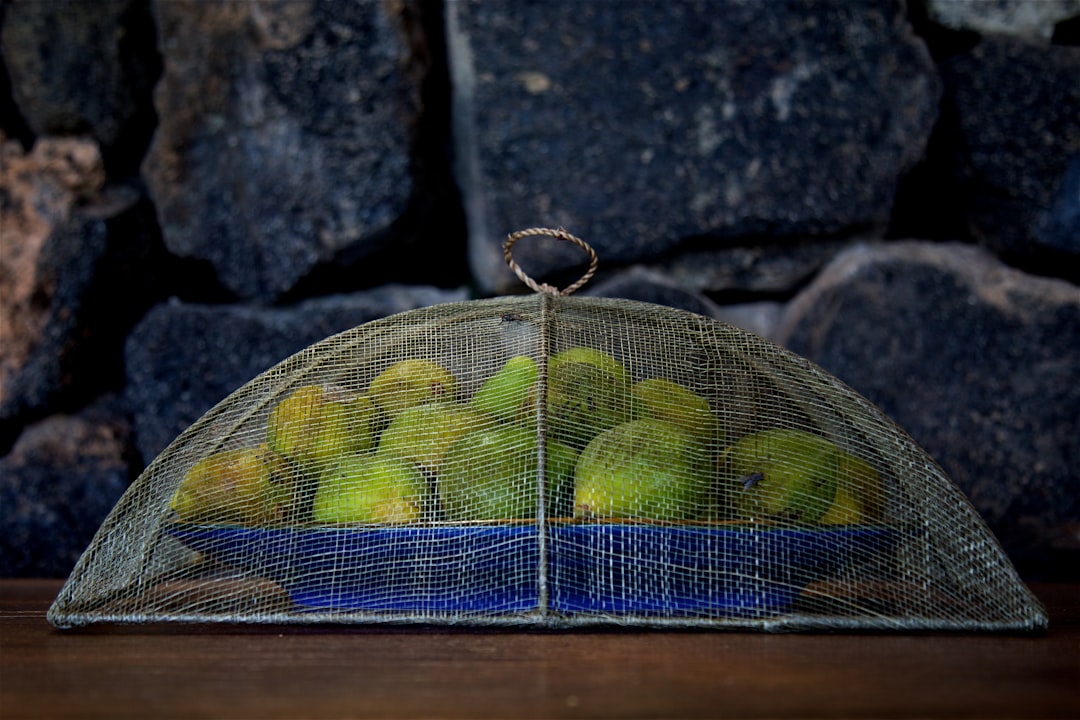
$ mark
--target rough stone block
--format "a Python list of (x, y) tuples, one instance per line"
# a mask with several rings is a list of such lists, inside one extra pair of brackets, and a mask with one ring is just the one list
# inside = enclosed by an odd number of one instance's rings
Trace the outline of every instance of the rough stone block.
[[(879, 246), (860, 246), (842, 254), (788, 306), (777, 336), (781, 342), (832, 372), (881, 408), (929, 452), (973, 502), (1008, 551), (1023, 575), (1066, 573), (1076, 581), (1080, 546), (1080, 475), (1075, 467), (1080, 445), (1076, 422), (1080, 414), (1080, 289), (1067, 282), (1031, 276), (1008, 267), (978, 248), (953, 244), (902, 242)], [(1071, 566), (1052, 567), (1051, 558), (1060, 557), (1071, 541)]]
[(719, 308), (703, 294), (678, 285), (660, 273), (643, 267), (633, 267), (587, 287), (580, 294), (586, 296), (620, 298), (664, 305), (711, 317), (718, 317)]
[(974, 236), (983, 244), (997, 252), (1025, 258), (1040, 250), (1080, 257), (1080, 81), (1080, 47), (1043, 47), (1008, 38), (984, 38), (976, 47), (943, 63), (946, 90), (955, 103), (963, 145), (964, 179), (970, 184), (965, 197), (956, 200), (966, 204), (966, 215)]
[(387, 315), (427, 305), (465, 299), (465, 291), (391, 285), (370, 291), (307, 301), (291, 308), (264, 308), (199, 305), (172, 302), (155, 307), (131, 333), (126, 348), (127, 383), (125, 395), (133, 413), (137, 447), (145, 462), (149, 462), (179, 434), (207, 410), (250, 379), (282, 359), (330, 335)]
[(130, 476), (128, 450), (131, 428), (116, 397), (107, 397), (74, 416), (53, 416), (26, 428), (9, 454), (0, 459), (0, 544), (0, 577), (65, 577), (128, 485)]
[(778, 322), (783, 306), (780, 302), (762, 301), (720, 305), (703, 293), (679, 284), (671, 277), (655, 269), (638, 266), (633, 266), (591, 286), (582, 291), (582, 295), (589, 296), (621, 298), (673, 307), (728, 323), (770, 339)]
[(686, 287), (718, 296), (728, 295), (787, 296), (806, 283), (839, 252), (854, 242), (854, 240), (808, 239), (796, 241), (750, 243), (737, 241), (708, 249), (690, 246), (674, 255), (661, 259), (652, 265), (659, 272)]
[(97, 196), (105, 180), (98, 146), (91, 140), (72, 138), (40, 138), (29, 153), (24, 153), (17, 143), (0, 139), (0, 194), (4, 221), (0, 225), (0, 417), (2, 423), (33, 407), (43, 405), (61, 384), (60, 360), (73, 341), (78, 317), (79, 299), (92, 280), (96, 262), (105, 250), (103, 234), (74, 213), (74, 207)]
[(20, 113), (35, 135), (91, 135), (101, 146), (106, 165), (121, 176), (138, 168), (138, 159), (144, 151), (153, 127), (152, 88), (161, 67), (153, 47), (153, 22), (144, 0), (53, 0), (46, 2), (24, 2), (6, 3), (1, 17), (4, 59), (11, 78), (12, 92)]
[(165, 72), (154, 97), (161, 123), (143, 167), (157, 207), (166, 246), (177, 255), (209, 260), (223, 284), (241, 298), (267, 300), (278, 298), (318, 263), (347, 247), (352, 252), (371, 244), (373, 253), (393, 222), (403, 214), (413, 186), (409, 165), (410, 124), (415, 120), (418, 85), (405, 66), (409, 49), (387, 3), (330, 1), (191, 3), (155, 2)]
[[(447, 5), (448, 45), (455, 96), (454, 117), (459, 179), (469, 220), (470, 261), (478, 283), (489, 292), (515, 287), (501, 268), (500, 242), (509, 232), (538, 225), (563, 226), (592, 243), (606, 262), (625, 263), (655, 259), (694, 237), (789, 236), (840, 232), (887, 222), (899, 175), (920, 156), (937, 112), (939, 89), (934, 67), (922, 42), (911, 33), (900, 2), (730, 3), (635, 1), (627, 2), (490, 3), (461, 1)], [(540, 275), (562, 272), (579, 260), (573, 248), (522, 247), (520, 262)]]
[(929, 15), (935, 21), (952, 29), (973, 31), (986, 34), (1008, 35), (1047, 41), (1052, 37), (1055, 25), (1074, 16), (1080, 16), (1080, 0), (991, 0), (926, 0)]

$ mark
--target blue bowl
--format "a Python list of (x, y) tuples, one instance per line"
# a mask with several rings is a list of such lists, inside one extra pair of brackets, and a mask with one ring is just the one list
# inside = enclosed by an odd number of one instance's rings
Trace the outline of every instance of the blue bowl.
[[(793, 528), (625, 523), (578, 524), (554, 521), (547, 528), (548, 611), (572, 616), (759, 617), (785, 612), (810, 581), (889, 551), (894, 533), (880, 527)], [(174, 523), (167, 526), (168, 534), (219, 562), (277, 581), (297, 605), (312, 610), (359, 610), (392, 613), (513, 615), (539, 609), (540, 534), (536, 524), (462, 525), (393, 527), (373, 526), (290, 528), (252, 528)]]
[(868, 560), (891, 548), (891, 532), (881, 528), (859, 527), (829, 528), (766, 528), (751, 526), (663, 526), (640, 524), (612, 524), (608, 525), (570, 525), (553, 530), (551, 555), (553, 606), (564, 612), (577, 614), (640, 615), (675, 617), (721, 616), (752, 617), (772, 615), (786, 611), (809, 582), (839, 569)]

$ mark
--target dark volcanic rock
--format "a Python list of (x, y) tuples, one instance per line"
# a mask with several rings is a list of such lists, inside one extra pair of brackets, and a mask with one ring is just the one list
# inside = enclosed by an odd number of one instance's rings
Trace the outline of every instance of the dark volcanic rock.
[(37, 331), (28, 341), (25, 353), (7, 375), (0, 405), (0, 419), (9, 419), (51, 404), (72, 380), (63, 370), (73, 366), (67, 356), (78, 342), (78, 332), (82, 319), (82, 299), (88, 292), (94, 280), (94, 269), (99, 259), (105, 255), (107, 239), (103, 222), (83, 222), (78, 218), (74, 218), (55, 229), (43, 251), (39, 266), (43, 276), (38, 279), (42, 293), (34, 298), (38, 317), (34, 318)]
[(465, 291), (448, 291), (422, 287), (386, 286), (372, 291), (308, 301), (290, 309), (265, 309), (236, 306), (191, 305), (174, 302), (155, 307), (130, 335), (126, 352), (128, 383), (125, 395), (133, 413), (138, 448), (145, 462), (149, 462), (192, 422), (238, 387), (284, 358), (332, 334), (384, 316), (422, 306), (465, 299)]
[(717, 317), (719, 308), (706, 297), (685, 287), (680, 287), (655, 271), (640, 267), (633, 267), (603, 281), (587, 287), (580, 295), (627, 299), (669, 306), (706, 316)]
[(54, 416), (26, 428), (9, 454), (0, 459), (0, 538), (0, 576), (63, 577), (69, 574), (74, 564), (129, 483), (130, 469), (126, 455), (131, 433), (130, 426), (115, 398), (107, 398), (75, 416)]
[(2, 41), (13, 94), (20, 113), (35, 135), (89, 134), (100, 144), (107, 167), (121, 175), (134, 171), (149, 141), (154, 122), (151, 91), (161, 67), (153, 42), (154, 27), (146, 0), (55, 0), (47, 2), (25, 2), (7, 3), (3, 13)]
[(655, 269), (638, 266), (633, 266), (606, 279), (588, 287), (579, 294), (587, 296), (621, 298), (664, 305), (720, 320), (765, 337), (771, 337), (778, 321), (782, 305), (777, 302), (762, 301), (720, 305), (701, 292), (696, 291), (686, 284), (680, 285), (671, 277)]
[(24, 226), (24, 216), (13, 225), (21, 226), (0, 265), (0, 313), (0, 453), (8, 448), (23, 424), (56, 412), (69, 412), (105, 392), (116, 392), (124, 385), (123, 348), (126, 335), (159, 294), (161, 278), (153, 256), (159, 248), (152, 207), (133, 193), (115, 187), (50, 224), (37, 215), (34, 222)]
[(1080, 522), (1080, 475), (1076, 472), (1080, 441), (1076, 423), (1080, 413), (1080, 289), (1064, 281), (1039, 278), (1011, 269), (975, 247), (904, 242), (880, 247), (861, 246), (841, 255), (789, 305), (778, 340), (835, 374), (880, 407), (919, 442), (974, 502), (1023, 574), (1057, 573), (1080, 579), (1075, 554), (1069, 567), (1048, 567), (1059, 539), (1073, 535)]
[(1050, 41), (1056, 24), (1074, 16), (1080, 16), (1080, 0), (1042, 0), (1035, 2), (1028, 0), (996, 0), (980, 2), (958, 2), (954, 0), (925, 0), (930, 18), (943, 25), (956, 30), (969, 30), (985, 34), (1012, 35), (1033, 40)]
[(15, 142), (3, 142), (0, 169), (0, 210), (4, 216), (0, 228), (0, 425), (33, 409), (41, 409), (69, 384), (72, 352), (79, 343), (84, 314), (83, 301), (98, 281), (95, 276), (108, 247), (104, 221), (91, 219), (77, 209), (99, 197), (105, 177), (96, 143), (78, 138), (39, 138), (30, 153), (23, 153)]
[(986, 38), (970, 51), (947, 60), (942, 67), (947, 91), (955, 103), (964, 149), (963, 174), (968, 183), (966, 213), (973, 235), (989, 248), (1023, 258), (1045, 249), (1080, 256), (1080, 83), (1080, 47), (1051, 46), (1043, 47), (1005, 38)]
[[(911, 32), (899, 2), (737, 3), (687, 2), (489, 3), (458, 2), (447, 5), (448, 43), (455, 89), (455, 127), (460, 179), (469, 221), (471, 263), (479, 284), (489, 291), (515, 286), (502, 270), (499, 245), (508, 232), (537, 225), (563, 226), (595, 245), (603, 262), (625, 263), (654, 259), (692, 236), (785, 236), (842, 232), (887, 221), (899, 175), (920, 156), (937, 112), (938, 81), (925, 47)], [(540, 275), (561, 271), (579, 260), (573, 247), (523, 246), (518, 261)]]
[(656, 269), (685, 286), (716, 295), (727, 294), (789, 295), (796, 289), (804, 285), (839, 252), (856, 241), (819, 239), (810, 240), (748, 244), (734, 242), (707, 249), (689, 248), (654, 264)]
[(1075, 259), (1080, 259), (1080, 153), (1076, 153), (1072, 158), (1061, 182), (1058, 193), (1051, 207), (1046, 212), (1041, 213), (1034, 229), (1036, 240), (1043, 246), (1068, 253)]
[(155, 3), (166, 70), (155, 96), (161, 123), (144, 167), (159, 213), (166, 244), (176, 255), (206, 259), (215, 267), (221, 282), (242, 298), (274, 299), (287, 291), (314, 266), (346, 248), (361, 256), (357, 248), (381, 249), (379, 237), (402, 215), (413, 186), (409, 165), (410, 124), (414, 121), (417, 86), (404, 65), (409, 49), (384, 3), (303, 0), (295, 2)]

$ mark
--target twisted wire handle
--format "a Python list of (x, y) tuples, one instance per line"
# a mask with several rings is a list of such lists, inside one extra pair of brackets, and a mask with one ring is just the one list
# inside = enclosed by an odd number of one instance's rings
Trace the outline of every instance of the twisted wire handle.
[[(525, 285), (536, 292), (563, 296), (570, 295), (589, 281), (596, 271), (598, 263), (598, 257), (594, 249), (586, 242), (563, 229), (539, 228), (530, 228), (517, 231), (509, 234), (503, 245), (505, 259), (509, 267)], [(531, 236), (546, 236), (570, 242), (585, 250), (590, 258), (590, 266), (583, 276), (566, 288), (560, 289), (545, 283), (539, 283), (524, 272), (512, 257), (512, 247), (518, 240)]]

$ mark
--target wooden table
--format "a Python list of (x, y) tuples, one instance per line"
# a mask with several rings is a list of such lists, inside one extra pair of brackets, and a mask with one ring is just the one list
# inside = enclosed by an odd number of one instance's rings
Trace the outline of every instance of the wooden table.
[(1037, 637), (1000, 635), (764, 634), (694, 631), (593, 631), (559, 632), (398, 627), (299, 627), (197, 626), (101, 627), (59, 632), (46, 623), (44, 612), (61, 585), (55, 580), (0, 580), (0, 718), (399, 717), (694, 717), (754, 716), (965, 717), (1080, 717), (1080, 584), (1032, 586), (1051, 613), (1050, 632)]

